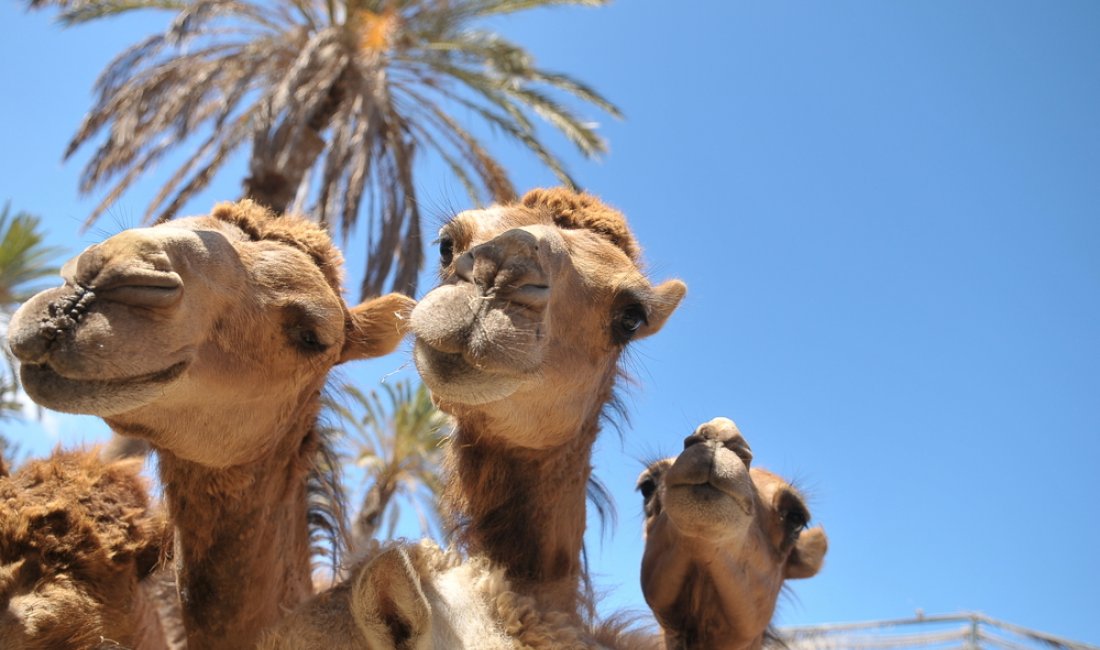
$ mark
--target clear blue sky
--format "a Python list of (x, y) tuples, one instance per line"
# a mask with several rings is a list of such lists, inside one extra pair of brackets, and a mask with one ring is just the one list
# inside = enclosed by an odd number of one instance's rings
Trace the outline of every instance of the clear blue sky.
[[(762, 465), (797, 478), (812, 496), (811, 510), (830, 535), (831, 546), (823, 574), (797, 584), (778, 614), (781, 625), (882, 618), (967, 609), (1095, 644), (1100, 642), (1100, 288), (1100, 4), (1090, 1), (836, 1), (824, 2), (617, 3), (601, 10), (554, 10), (500, 22), (504, 32), (532, 48), (542, 65), (574, 73), (610, 96), (628, 115), (622, 122), (600, 118), (612, 152), (598, 164), (569, 157), (572, 171), (589, 189), (625, 210), (645, 247), (654, 279), (677, 276), (689, 284), (689, 298), (662, 333), (636, 347), (629, 364), (639, 384), (628, 396), (631, 421), (622, 439), (606, 434), (595, 459), (597, 473), (614, 491), (620, 517), (614, 534), (590, 537), (591, 558), (609, 607), (643, 605), (636, 583), (641, 551), (639, 500), (632, 490), (641, 456), (675, 452), (696, 424), (722, 414), (738, 422)], [(80, 162), (60, 164), (63, 147), (91, 102), (90, 87), (106, 60), (159, 22), (132, 21), (64, 31), (10, 1), (0, 5), (0, 199), (45, 216), (53, 239), (74, 252), (101, 236), (76, 230), (95, 202), (75, 193)], [(438, 205), (464, 203), (458, 183), (427, 167), (418, 178), (423, 198)], [(553, 182), (546, 172), (510, 146), (496, 148), (522, 188)], [(136, 222), (155, 183), (155, 176), (100, 223), (107, 233)], [(192, 213), (239, 194), (239, 176), (230, 172), (188, 207)], [(100, 429), (94, 421), (47, 420), (70, 445)], [(367, 384), (408, 363), (399, 356), (354, 372)], [(29, 447), (43, 450), (53, 441), (31, 425)]]

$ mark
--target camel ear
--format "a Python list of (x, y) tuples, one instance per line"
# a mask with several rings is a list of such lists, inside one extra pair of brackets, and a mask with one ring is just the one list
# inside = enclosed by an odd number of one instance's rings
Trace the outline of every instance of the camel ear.
[(420, 583), (420, 579), (410, 561), (406, 551), (399, 546), (384, 552), (361, 568), (354, 580), (351, 598), (351, 609), (354, 620), (367, 642), (366, 647), (394, 648), (400, 650), (417, 648), (421, 639), (430, 634), (431, 620), (431, 609)]
[(351, 360), (380, 357), (393, 351), (407, 332), (409, 317), (416, 302), (412, 298), (396, 293), (392, 293), (387, 295), (368, 300), (350, 310), (350, 321), (340, 363)]
[(785, 571), (785, 579), (798, 579), (809, 578), (817, 574), (822, 567), (828, 544), (826, 534), (821, 526), (802, 532), (788, 559)]
[(679, 280), (668, 280), (654, 288), (651, 298), (649, 299), (647, 320), (631, 339), (638, 340), (654, 334), (663, 327), (668, 318), (680, 303), (687, 290), (686, 284)]

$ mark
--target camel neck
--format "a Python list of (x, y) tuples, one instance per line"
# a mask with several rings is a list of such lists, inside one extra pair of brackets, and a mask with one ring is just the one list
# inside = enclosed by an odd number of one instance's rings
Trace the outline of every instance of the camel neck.
[(665, 588), (659, 591), (646, 594), (646, 600), (662, 625), (668, 650), (758, 650), (764, 646), (765, 634), (755, 622), (770, 620), (771, 609), (766, 593), (755, 598), (738, 589), (730, 589), (726, 583), (750, 569), (725, 556), (714, 545), (701, 540), (681, 536), (669, 525), (650, 528), (647, 541), (647, 551), (651, 546), (677, 550), (643, 557), (643, 574), (659, 575)]
[(281, 618), (283, 614), (311, 594), (307, 483), (307, 464), (301, 456), (303, 436), (287, 436), (296, 439), (287, 453), (272, 452), (253, 462), (225, 469), (213, 469), (161, 452), (160, 473), (175, 535), (175, 561), (188, 647), (194, 650), (253, 647), (261, 631)]
[(485, 554), (493, 563), (503, 567), (517, 592), (532, 596), (544, 607), (575, 613), (578, 603), (579, 583), (583, 570), (581, 559), (583, 544), (587, 482), (591, 473), (590, 458), (592, 445), (598, 431), (598, 414), (594, 414), (568, 443), (548, 449), (528, 449), (511, 446), (493, 434), (492, 427), (476, 419), (459, 420), (449, 450), (450, 479), (446, 494), (459, 520), (461, 538), (471, 552)]

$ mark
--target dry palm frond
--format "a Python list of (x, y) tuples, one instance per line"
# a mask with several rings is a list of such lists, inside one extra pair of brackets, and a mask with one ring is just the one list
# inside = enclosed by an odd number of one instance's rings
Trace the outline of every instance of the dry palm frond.
[(57, 6), (62, 24), (72, 25), (137, 10), (157, 9), (175, 14), (167, 29), (123, 51), (105, 70), (96, 85), (98, 98), (68, 147), (67, 156), (84, 146), (97, 146), (80, 179), (84, 192), (112, 184), (87, 221), (91, 224), (151, 166), (175, 148), (190, 147), (186, 157), (147, 208), (146, 221), (169, 220), (214, 177), (234, 151), (251, 144), (245, 194), (281, 212), (305, 197), (319, 221), (346, 237), (366, 212), (368, 264), (360, 287), (364, 294), (377, 294), (387, 287), (413, 292), (423, 257), (414, 173), (419, 155), (439, 156), (476, 204), (514, 196), (511, 180), (472, 126), (457, 118), (469, 114), (486, 127), (522, 144), (567, 185), (576, 185), (557, 156), (545, 146), (536, 130), (536, 117), (560, 131), (586, 157), (606, 152), (606, 142), (565, 101), (594, 106), (616, 117), (619, 111), (595, 90), (566, 75), (538, 68), (526, 49), (476, 25), (486, 18), (554, 5), (604, 5), (606, 0), (175, 0), (31, 0), (31, 7)]

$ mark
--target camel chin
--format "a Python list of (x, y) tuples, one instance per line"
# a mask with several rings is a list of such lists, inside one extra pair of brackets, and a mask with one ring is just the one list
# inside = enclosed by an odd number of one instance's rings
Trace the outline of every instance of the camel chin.
[(179, 380), (190, 365), (188, 361), (180, 361), (163, 369), (136, 376), (115, 378), (78, 378), (66, 377), (48, 364), (23, 364), (20, 368), (20, 377), (24, 390), (36, 403), (56, 411), (105, 417), (121, 414), (145, 406), (163, 395), (167, 386)]

